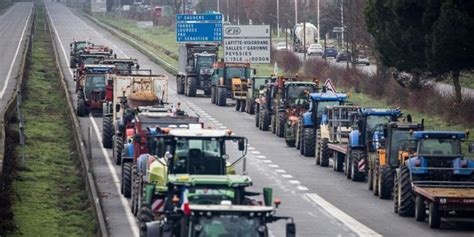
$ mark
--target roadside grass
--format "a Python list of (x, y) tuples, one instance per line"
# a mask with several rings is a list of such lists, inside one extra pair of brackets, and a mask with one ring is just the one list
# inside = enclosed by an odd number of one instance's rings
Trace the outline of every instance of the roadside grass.
[[(67, 106), (62, 94), (58, 92), (61, 88), (52, 50), (51, 37), (45, 26), (44, 9), (43, 5), (36, 5), (35, 34), (26, 84), (26, 93), (22, 105), (25, 122), (25, 128), (26, 146), (16, 148), (16, 156), (20, 157), (23, 152), (25, 156), (25, 163), (18, 167), (13, 185), (14, 195), (13, 202), (14, 219), (17, 229), (10, 236), (93, 236), (96, 228), (94, 217), (85, 189), (80, 169), (80, 164), (74, 148), (71, 126), (68, 122), (66, 111)], [(18, 163), (20, 158), (16, 158)]]

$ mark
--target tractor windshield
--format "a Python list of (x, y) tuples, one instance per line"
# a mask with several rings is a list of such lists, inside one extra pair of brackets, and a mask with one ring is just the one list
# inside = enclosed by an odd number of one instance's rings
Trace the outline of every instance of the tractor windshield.
[(82, 62), (84, 63), (82, 64), (96, 64), (100, 62), (101, 60), (101, 58), (97, 57), (85, 57), (87, 58), (83, 58)]
[(233, 201), (235, 197), (235, 192), (234, 188), (228, 187), (214, 188), (210, 188), (207, 186), (201, 187), (188, 187), (188, 200), (190, 204), (203, 205), (219, 205), (223, 201)]
[(214, 61), (215, 57), (210, 55), (209, 55), (207, 56), (198, 56), (197, 59), (197, 67), (200, 68), (204, 67), (208, 68), (212, 68), (212, 66), (215, 60)]
[(226, 70), (226, 79), (231, 79), (236, 77), (239, 78), (249, 78), (250, 76), (250, 71), (248, 68), (238, 67), (227, 67)]
[(222, 155), (222, 142), (214, 138), (210, 139), (181, 138), (176, 141), (175, 150), (175, 160), (172, 172), (177, 174), (181, 173), (196, 174), (221, 175), (225, 173), (225, 160)]
[(339, 105), (342, 103), (339, 101), (320, 101), (318, 102), (317, 113), (317, 118), (321, 118), (324, 112), (326, 107), (329, 106), (334, 106)]
[(392, 133), (392, 137), (390, 140), (391, 143), (390, 146), (389, 162), (393, 165), (396, 165), (398, 162), (398, 150), (399, 146), (402, 141), (405, 141), (411, 137), (409, 130), (394, 130)]
[(366, 130), (367, 132), (371, 132), (380, 124), (385, 124), (391, 121), (391, 117), (389, 116), (378, 116), (371, 115), (367, 116), (367, 121)]
[(87, 76), (86, 78), (85, 89), (84, 93), (85, 91), (86, 96), (88, 96), (90, 95), (92, 91), (103, 92), (105, 91), (106, 84), (105, 81), (105, 76)]
[(191, 223), (192, 225), (193, 237), (252, 237), (261, 236), (258, 229), (261, 225), (261, 220), (258, 218), (250, 218), (247, 216), (243, 216), (228, 214), (230, 215), (221, 215), (209, 217), (205, 217), (203, 216), (196, 220), (195, 223)]
[(87, 45), (87, 43), (85, 42), (76, 42), (76, 48), (77, 50), (84, 49)]
[(419, 152), (417, 152), (421, 155), (460, 155), (461, 153), (461, 148), (460, 141), (459, 139), (445, 138), (428, 138), (420, 140), (419, 145)]
[(306, 105), (308, 102), (308, 93), (314, 92), (313, 91), (313, 87), (311, 86), (307, 86), (295, 85), (293, 86), (289, 86), (287, 89), (287, 97), (288, 105), (291, 107), (301, 105)]

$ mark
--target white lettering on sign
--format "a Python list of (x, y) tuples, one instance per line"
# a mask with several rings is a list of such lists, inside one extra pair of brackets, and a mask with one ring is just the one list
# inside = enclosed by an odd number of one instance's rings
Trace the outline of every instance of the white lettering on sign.
[(227, 62), (260, 63), (270, 63), (270, 53), (271, 49), (270, 32), (270, 26), (266, 25), (224, 25), (224, 40), (223, 44), (224, 48), (224, 61)]

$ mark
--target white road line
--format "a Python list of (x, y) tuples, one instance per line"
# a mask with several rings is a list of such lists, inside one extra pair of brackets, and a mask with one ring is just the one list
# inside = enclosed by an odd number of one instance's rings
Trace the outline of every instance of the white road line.
[(312, 201), (322, 208), (327, 212), (345, 225), (354, 232), (360, 236), (383, 236), (378, 233), (354, 219), (354, 218), (348, 215), (330, 203), (315, 193), (307, 193), (306, 196)]
[(284, 178), (291, 179), (289, 178), (293, 178), (293, 176), (289, 174), (282, 174), (281, 176)]
[(262, 154), (258, 151), (254, 151), (256, 150), (250, 152), (253, 154)]
[(255, 150), (255, 148), (250, 146), (251, 147), (246, 148), (249, 150)]
[(17, 46), (16, 51), (14, 55), (13, 59), (10, 65), (6, 78), (4, 82), (3, 88), (0, 93), (0, 100), (4, 98), (3, 97), (5, 93), (11, 77), (12, 71), (18, 55), (26, 30), (27, 27), (30, 20), (31, 15), (33, 7), (32, 8), (29, 13), (28, 17), (24, 26), (19, 42)]
[[(121, 195), (120, 188), (120, 181), (114, 166), (111, 162), (110, 158), (106, 150), (101, 145), (100, 147), (106, 162), (109, 170), (112, 176), (113, 181), (115, 185), (116, 191), (119, 195), (120, 201), (125, 213), (128, 223), (131, 228), (132, 232), (134, 236), (139, 236), (139, 231), (134, 217), (132, 214), (130, 206), (126, 198)], [(63, 53), (66, 62), (68, 58), (65, 50), (54, 23), (49, 11), (48, 7), (46, 7), (47, 13), (49, 17), (52, 24), (53, 30), (54, 28), (54, 33), (59, 43)], [(92, 124), (100, 145), (102, 138), (99, 129), (91, 114), (89, 118)], [(73, 76), (73, 73), (71, 69), (68, 69), (69, 73)]]
[(260, 159), (266, 159), (267, 157), (263, 155), (257, 155), (256, 157)]
[(294, 184), (301, 184), (301, 182), (297, 180), (289, 180), (289, 183)]
[(272, 163), (272, 161), (270, 160), (264, 160), (261, 162), (268, 163)]
[(302, 191), (308, 191), (309, 189), (307, 187), (299, 185), (300, 186), (295, 187), (299, 190)]
[[(227, 129), (227, 127), (225, 126), (221, 126), (218, 128), (223, 129)], [(235, 135), (235, 134), (234, 133), (234, 135)]]
[(276, 169), (275, 172), (280, 173), (286, 173), (286, 170), (282, 169)]
[(271, 164), (267, 166), (270, 166), (268, 167), (275, 168), (279, 168), (279, 165), (275, 164)]

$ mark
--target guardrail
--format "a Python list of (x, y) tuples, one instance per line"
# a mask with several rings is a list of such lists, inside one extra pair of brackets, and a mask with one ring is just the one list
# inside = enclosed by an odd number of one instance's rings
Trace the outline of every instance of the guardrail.
[(6, 148), (6, 128), (8, 125), (10, 120), (14, 117), (17, 110), (18, 99), (18, 95), (23, 91), (24, 87), (24, 78), (26, 73), (27, 67), (27, 60), (31, 50), (32, 38), (34, 32), (32, 27), (34, 22), (34, 17), (35, 13), (34, 10), (31, 13), (26, 31), (27, 35), (24, 39), (23, 46), (23, 50), (21, 54), (21, 60), (18, 73), (16, 77), (16, 85), (11, 97), (7, 103), (7, 105), (4, 110), (0, 112), (0, 189), (1, 187), (0, 193), (2, 192), (4, 187), (3, 182), (3, 178), (5, 166), (5, 160), (10, 158), (9, 154), (5, 154)]
[(143, 43), (138, 42), (129, 35), (117, 29), (99, 21), (93, 17), (80, 11), (79, 15), (80, 14), (94, 23), (99, 26), (103, 28), (135, 48), (142, 53), (148, 57), (154, 62), (163, 67), (167, 71), (172, 74), (176, 74), (178, 72), (178, 68), (170, 64), (164, 60), (159, 56), (153, 52), (154, 49)]
[[(50, 18), (46, 16), (48, 29), (51, 35), (51, 38), (53, 42), (53, 48), (55, 56), (56, 67), (58, 71), (60, 78), (62, 90), (67, 101), (68, 107), (68, 117), (72, 126), (76, 146), (81, 163), (83, 176), (86, 182), (86, 188), (89, 198), (92, 202), (92, 206), (94, 210), (99, 233), (98, 234), (103, 237), (109, 236), (104, 214), (98, 192), (95, 180), (90, 164), (90, 160), (91, 156), (90, 152), (90, 142), (87, 143), (89, 147), (86, 146), (86, 143), (82, 134), (80, 124), (76, 116), (71, 95), (68, 90), (66, 79), (63, 72), (60, 64), (60, 60), (58, 44), (55, 36), (56, 32), (53, 32), (51, 27), (52, 23)], [(46, 15), (49, 15), (47, 11)]]

